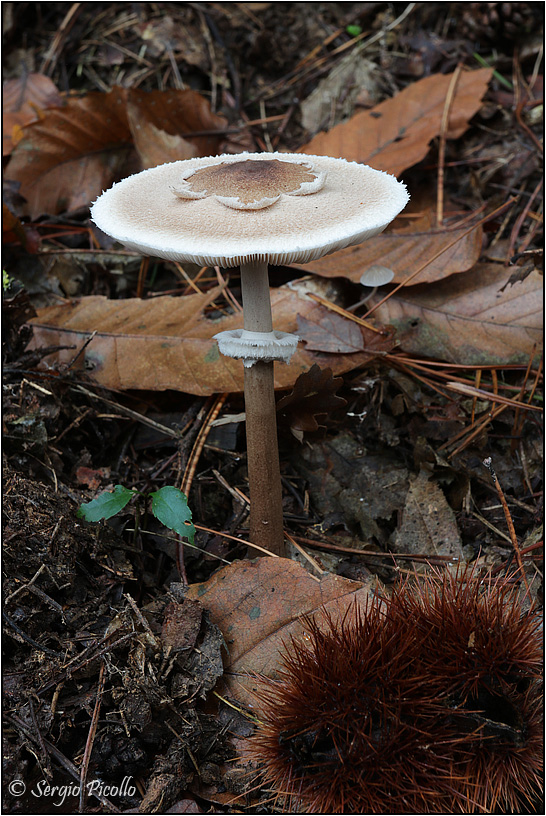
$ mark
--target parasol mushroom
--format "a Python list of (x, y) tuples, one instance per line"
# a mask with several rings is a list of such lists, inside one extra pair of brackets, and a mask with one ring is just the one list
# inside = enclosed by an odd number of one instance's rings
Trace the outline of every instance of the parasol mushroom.
[(130, 248), (149, 255), (212, 266), (240, 267), (245, 329), (215, 335), (222, 354), (243, 360), (248, 466), (250, 493), (250, 540), (278, 555), (284, 555), (282, 496), (277, 439), (274, 388), (274, 360), (288, 363), (297, 346), (298, 337), (273, 329), (267, 264), (305, 263), (342, 248), (359, 243), (381, 232), (406, 204), (409, 198), (405, 186), (392, 176), (357, 163), (328, 157), (285, 153), (241, 154), (193, 159), (164, 164), (129, 177), (102, 194), (92, 207), (92, 218), (99, 228)]

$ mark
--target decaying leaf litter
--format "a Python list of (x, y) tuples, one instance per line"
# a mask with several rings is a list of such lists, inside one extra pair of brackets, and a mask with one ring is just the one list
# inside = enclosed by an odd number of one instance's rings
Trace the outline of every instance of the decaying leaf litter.
[[(100, 776), (114, 786), (130, 775), (136, 791), (121, 796), (68, 800), (70, 809), (165, 811), (177, 803), (181, 812), (255, 812), (261, 795), (233, 762), (234, 745), (252, 729), (238, 707), (220, 706), (216, 695), (245, 704), (248, 673), (275, 673), (281, 642), (298, 630), (300, 615), (329, 605), (341, 613), (355, 597), (388, 590), (397, 575), (470, 558), (499, 575), (513, 562), (513, 542), (484, 458), (491, 457), (507, 500), (533, 594), (541, 590), (541, 257), (541, 10), (530, 4), (409, 4), (397, 15), (387, 4), (294, 4), (171, 4), (131, 7), (113, 3), (92, 14), (84, 4), (36, 4), (24, 19), (18, 4), (8, 4), (5, 116), (4, 268), (11, 282), (4, 292), (5, 600), (7, 771), (9, 778), (75, 785)], [(160, 162), (214, 153), (278, 149), (340, 156), (395, 173), (407, 183), (413, 201), (386, 234), (302, 267), (274, 268), (271, 278), (275, 324), (302, 337), (294, 365), (277, 367), (285, 529), (294, 545), (294, 562), (256, 557), (245, 536), (248, 513), (240, 365), (220, 358), (211, 339), (216, 330), (242, 326), (237, 273), (141, 258), (104, 238), (89, 222), (89, 203), (112, 182)], [(118, 483), (145, 493), (170, 484), (187, 492), (197, 532), (193, 551), (163, 529), (143, 505), (105, 525), (87, 526), (76, 518), (77, 507)], [(393, 282), (375, 291), (358, 283), (363, 272), (377, 263), (393, 269)], [(36, 799), (5, 794), (5, 812), (36, 812)], [(186, 328), (173, 334), (168, 325), (176, 312)]]

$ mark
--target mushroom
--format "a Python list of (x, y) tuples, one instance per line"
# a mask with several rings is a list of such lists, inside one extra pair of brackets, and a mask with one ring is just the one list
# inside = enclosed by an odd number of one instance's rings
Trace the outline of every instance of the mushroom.
[(409, 201), (405, 186), (392, 176), (361, 164), (324, 156), (284, 153), (241, 153), (167, 163), (129, 177), (102, 194), (91, 208), (92, 218), (99, 228), (130, 248), (149, 255), (210, 266), (240, 267), (245, 328), (216, 335), (221, 354), (243, 360), (249, 485), (250, 489), (250, 535), (252, 542), (278, 555), (284, 555), (282, 500), (274, 392), (274, 360), (288, 363), (297, 346), (297, 336), (273, 330), (267, 264), (304, 263), (379, 234)]
[(370, 300), (374, 295), (379, 287), (391, 282), (394, 277), (394, 272), (389, 268), (379, 265), (372, 265), (365, 270), (360, 277), (359, 282), (361, 285), (370, 289), (361, 300), (347, 308), (347, 311), (354, 313), (359, 308)]

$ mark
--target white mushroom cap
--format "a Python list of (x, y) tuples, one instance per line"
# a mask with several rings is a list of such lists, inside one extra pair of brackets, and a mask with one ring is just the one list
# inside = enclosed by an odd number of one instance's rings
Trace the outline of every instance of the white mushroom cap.
[[(144, 254), (175, 260), (230, 267), (257, 261), (278, 264), (294, 262), (305, 263), (342, 248), (359, 243), (381, 232), (403, 208), (409, 199), (406, 187), (393, 176), (358, 163), (323, 156), (283, 153), (243, 153), (186, 160), (160, 165), (127, 178), (101, 195), (92, 207), (92, 218), (99, 228), (128, 247)], [(233, 191), (225, 178), (231, 174), (233, 178)], [(270, 162), (263, 170), (253, 164)]]
[(394, 277), (394, 272), (389, 268), (379, 265), (372, 265), (365, 270), (359, 279), (360, 284), (370, 287), (379, 287), (391, 282)]

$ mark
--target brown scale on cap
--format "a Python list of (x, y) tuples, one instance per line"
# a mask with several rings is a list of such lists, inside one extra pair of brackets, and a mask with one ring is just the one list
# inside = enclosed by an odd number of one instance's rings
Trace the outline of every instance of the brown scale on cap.
[(259, 162), (248, 159), (243, 161), (219, 164), (202, 168), (188, 175), (177, 188), (172, 188), (175, 195), (183, 199), (189, 199), (215, 196), (222, 204), (237, 209), (262, 209), (275, 203), (283, 195), (306, 195), (319, 191), (323, 185), (325, 174), (313, 171), (307, 162), (299, 163), (282, 161), (277, 159)]

